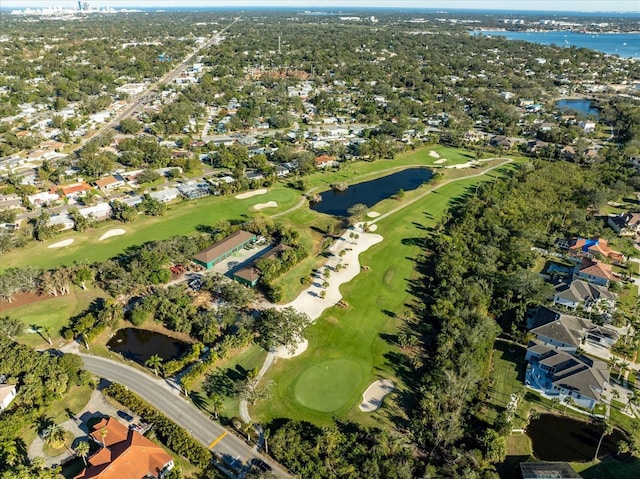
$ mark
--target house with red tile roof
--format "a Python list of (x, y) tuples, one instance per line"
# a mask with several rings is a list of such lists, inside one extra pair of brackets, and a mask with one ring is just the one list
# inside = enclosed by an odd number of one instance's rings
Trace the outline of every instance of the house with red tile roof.
[(321, 168), (322, 169), (331, 166), (335, 163), (335, 159), (333, 157), (326, 155), (322, 155), (315, 158), (315, 164), (317, 168)]
[(615, 281), (616, 277), (612, 270), (612, 266), (595, 259), (583, 258), (581, 265), (579, 265), (577, 273), (576, 273), (579, 278), (595, 284), (607, 287), (611, 281)]
[(87, 461), (87, 467), (73, 479), (139, 479), (162, 478), (165, 473), (174, 467), (173, 458), (159, 446), (136, 431), (128, 428), (112, 418), (102, 420), (94, 426), (90, 436), (95, 442), (101, 446), (99, 450), (90, 456)]
[(625, 259), (622, 253), (615, 251), (610, 248), (606, 239), (600, 238), (591, 239), (579, 238), (571, 238), (569, 242), (568, 254), (578, 257), (596, 258), (599, 255), (603, 257), (608, 258), (615, 263), (623, 263)]
[(60, 187), (58, 191), (61, 191), (64, 196), (70, 199), (77, 199), (78, 197), (86, 195), (88, 191), (94, 189), (86, 183), (82, 182), (83, 183), (76, 183)]

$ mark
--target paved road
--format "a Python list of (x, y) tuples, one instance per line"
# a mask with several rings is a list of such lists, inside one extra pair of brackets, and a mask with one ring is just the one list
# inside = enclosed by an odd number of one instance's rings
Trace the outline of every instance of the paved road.
[(252, 458), (259, 458), (271, 465), (275, 474), (279, 477), (286, 478), (293, 477), (268, 458), (257, 453), (252, 445), (247, 444), (236, 436), (209, 418), (189, 402), (180, 396), (178, 391), (167, 382), (161, 379), (155, 379), (140, 371), (124, 364), (104, 358), (84, 354), (80, 354), (86, 368), (93, 373), (108, 380), (122, 384), (143, 398), (171, 419), (189, 431), (196, 440), (208, 447), (213, 446), (212, 450), (221, 457), (238, 468), (243, 464), (248, 464)]

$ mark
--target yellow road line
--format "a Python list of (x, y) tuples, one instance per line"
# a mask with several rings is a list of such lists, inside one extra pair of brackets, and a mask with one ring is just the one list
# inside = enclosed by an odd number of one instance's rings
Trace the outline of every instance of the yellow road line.
[(228, 431), (226, 431), (224, 432), (210, 443), (209, 448), (210, 449), (211, 449), (217, 445), (228, 433)]

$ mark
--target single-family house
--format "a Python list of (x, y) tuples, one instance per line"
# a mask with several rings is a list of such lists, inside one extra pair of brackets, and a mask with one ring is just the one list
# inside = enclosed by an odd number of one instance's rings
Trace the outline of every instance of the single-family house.
[(530, 318), (527, 325), (530, 333), (534, 335), (539, 343), (569, 352), (575, 352), (587, 335), (585, 331), (594, 325), (593, 323), (580, 317), (563, 314), (546, 307), (540, 307), (532, 318)]
[(315, 164), (317, 168), (323, 169), (330, 166), (334, 165), (335, 161), (336, 160), (332, 157), (327, 155), (322, 155), (315, 158)]
[(628, 212), (623, 214), (608, 217), (608, 224), (621, 236), (629, 236), (640, 235), (640, 212)]
[(78, 210), (79, 214), (86, 218), (98, 221), (106, 220), (112, 216), (113, 211), (109, 203), (98, 203), (98, 204), (80, 209)]
[(577, 265), (576, 277), (583, 279), (592, 283), (607, 287), (611, 281), (617, 280), (612, 270), (612, 266), (595, 259), (584, 258), (581, 264)]
[(151, 198), (162, 203), (167, 203), (177, 198), (180, 194), (179, 190), (174, 187), (169, 188), (165, 188), (161, 190), (148, 193)]
[(275, 171), (276, 177), (280, 178), (288, 176), (290, 172), (289, 168), (283, 165), (276, 165), (275, 167)]
[(243, 230), (239, 230), (198, 253), (193, 257), (193, 261), (207, 269), (211, 269), (215, 265), (237, 252), (241, 249), (255, 242), (257, 238), (255, 234)]
[(55, 228), (56, 230), (61, 231), (68, 230), (74, 228), (75, 223), (68, 213), (59, 213), (61, 214), (51, 216), (48, 221), (48, 225)]
[(251, 181), (260, 180), (264, 179), (264, 175), (261, 172), (252, 170), (247, 170), (245, 173), (245, 177), (249, 180)]
[(87, 193), (93, 189), (91, 186), (83, 182), (81, 182), (63, 186), (59, 188), (63, 195), (69, 199), (76, 200), (81, 197), (86, 196)]
[(588, 121), (580, 121), (578, 124), (579, 127), (582, 128), (585, 133), (589, 133), (595, 131), (596, 123), (592, 121), (586, 120)]
[(161, 447), (145, 437), (137, 431), (122, 424), (112, 418), (106, 418), (94, 425), (90, 437), (99, 448), (95, 453), (88, 457), (86, 467), (73, 479), (159, 479), (174, 467), (174, 462), (171, 456)]
[(11, 209), (19, 209), (22, 205), (22, 201), (20, 196), (14, 193), (4, 195), (0, 195), (0, 210)]
[(177, 187), (178, 191), (186, 198), (191, 200), (205, 197), (211, 194), (211, 189), (207, 183), (185, 183), (187, 184), (182, 184)]
[(605, 362), (589, 358), (585, 356), (577, 356), (565, 351), (556, 349), (550, 346), (539, 344), (534, 344), (528, 348), (526, 357), (529, 362), (526, 379), (527, 385), (544, 393), (548, 396), (557, 397), (565, 402), (569, 397), (577, 405), (592, 410), (598, 403), (602, 402), (602, 396), (609, 382), (609, 372)]
[(118, 174), (114, 175), (110, 175), (99, 179), (94, 182), (94, 185), (105, 193), (115, 189), (123, 187), (126, 183), (124, 178)]
[(10, 404), (17, 395), (17, 390), (15, 385), (11, 384), (0, 384), (0, 413), (7, 409)]
[(580, 306), (589, 312), (595, 307), (611, 312), (615, 309), (616, 295), (608, 291), (606, 287), (600, 285), (577, 279), (567, 283), (561, 283), (555, 287), (556, 292), (553, 297), (553, 301), (554, 305), (560, 305), (573, 310), (577, 309)]
[(59, 195), (57, 193), (47, 192), (42, 192), (27, 196), (28, 199), (31, 204), (37, 207), (45, 206), (54, 202), (59, 199)]
[(130, 207), (134, 207), (142, 203), (143, 199), (141, 196), (137, 195), (132, 195), (134, 196), (128, 196), (120, 198), (117, 199), (118, 202), (125, 205)]
[(602, 238), (598, 238), (588, 239), (576, 237), (569, 240), (569, 244), (568, 251), (570, 255), (579, 258), (585, 257), (590, 258), (597, 258), (599, 255), (603, 257), (608, 258), (615, 263), (623, 263), (625, 259), (622, 253), (615, 251), (610, 248), (606, 239)]

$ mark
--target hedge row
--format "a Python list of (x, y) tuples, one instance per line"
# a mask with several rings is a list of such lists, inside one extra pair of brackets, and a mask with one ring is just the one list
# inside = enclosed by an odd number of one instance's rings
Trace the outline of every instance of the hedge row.
[(189, 364), (195, 361), (199, 358), (202, 353), (204, 349), (204, 344), (198, 342), (192, 345), (189, 352), (183, 356), (178, 359), (172, 360), (162, 365), (162, 370), (165, 377), (171, 376), (185, 368)]
[(112, 383), (103, 391), (109, 396), (140, 416), (146, 422), (154, 424), (156, 435), (160, 441), (164, 443), (168, 448), (186, 459), (195, 466), (202, 468), (206, 467), (210, 463), (212, 456), (208, 449), (195, 440), (185, 429), (175, 423), (125, 387), (116, 383)]

